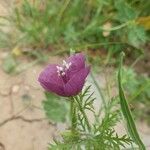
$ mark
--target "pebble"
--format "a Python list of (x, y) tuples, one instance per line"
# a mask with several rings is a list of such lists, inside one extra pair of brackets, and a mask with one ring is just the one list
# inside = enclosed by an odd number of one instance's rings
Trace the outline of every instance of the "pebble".
[(12, 93), (18, 93), (19, 89), (20, 89), (19, 85), (14, 85), (12, 88)]

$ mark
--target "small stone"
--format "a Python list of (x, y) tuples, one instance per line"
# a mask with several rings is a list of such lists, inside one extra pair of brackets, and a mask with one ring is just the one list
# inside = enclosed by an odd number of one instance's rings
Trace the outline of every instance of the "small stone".
[(12, 93), (17, 93), (19, 91), (20, 87), (18, 85), (14, 85), (12, 88)]
[[(110, 22), (106, 22), (103, 26), (103, 29), (106, 31), (103, 31), (103, 36), (106, 37), (110, 35), (110, 31), (109, 30), (111, 29), (112, 25)], [(108, 30), (108, 31), (107, 32), (107, 30)]]

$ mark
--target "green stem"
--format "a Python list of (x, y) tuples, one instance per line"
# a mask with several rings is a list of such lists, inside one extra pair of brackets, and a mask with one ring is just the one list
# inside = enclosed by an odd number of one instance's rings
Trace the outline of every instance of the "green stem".
[(71, 103), (70, 111), (71, 115), (70, 113), (71, 117), (71, 129), (73, 133), (76, 129), (77, 121), (76, 114), (76, 110), (74, 98), (71, 98), (71, 102), (70, 105)]
[(115, 27), (109, 28), (111, 29), (105, 29), (101, 27), (99, 28), (105, 31), (113, 31), (118, 30), (129, 25), (131, 22), (131, 21), (124, 23)]
[(72, 132), (75, 132), (77, 124), (76, 110), (75, 102), (73, 97), (72, 96), (71, 101), (70, 105), (71, 103), (70, 109), (71, 113), (70, 111), (71, 115), (71, 128)]
[[(77, 98), (79, 97), (75, 97), (76, 100), (78, 104), (80, 112), (82, 113), (83, 117), (85, 120), (87, 127), (88, 131), (90, 132), (91, 131), (91, 127), (89, 122), (88, 119), (88, 118), (83, 108), (82, 107), (81, 103), (79, 102), (83, 100), (79, 99)], [(81, 97), (80, 96), (80, 98), (81, 98)]]

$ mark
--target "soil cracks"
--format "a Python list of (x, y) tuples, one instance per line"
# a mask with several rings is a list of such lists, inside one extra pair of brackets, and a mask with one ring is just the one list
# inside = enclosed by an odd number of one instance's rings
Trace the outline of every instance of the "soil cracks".
[(4, 147), (3, 143), (0, 142), (0, 150), (5, 150), (5, 145)]
[(44, 120), (46, 120), (46, 118), (42, 118), (32, 119), (28, 119), (22, 116), (13, 116), (1, 122), (0, 123), (0, 127), (1, 127), (7, 123), (11, 121), (18, 120), (19, 120), (29, 123), (40, 122)]

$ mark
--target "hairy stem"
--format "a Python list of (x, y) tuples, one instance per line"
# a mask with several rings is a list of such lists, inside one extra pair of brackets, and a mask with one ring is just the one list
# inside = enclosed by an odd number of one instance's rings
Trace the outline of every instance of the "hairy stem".
[(80, 96), (79, 95), (80, 99), (77, 98), (79, 97), (75, 97), (76, 102), (77, 100), (78, 107), (84, 118), (87, 126), (87, 128), (89, 132), (91, 131), (91, 127), (89, 122), (88, 119), (88, 118), (84, 110), (84, 108), (82, 108), (82, 106), (80, 102), (82, 101), (82, 97)]
[(70, 111), (71, 115), (70, 113), (71, 117), (71, 129), (73, 133), (76, 129), (77, 121), (76, 114), (76, 110), (74, 98), (71, 98), (71, 108), (70, 106), (71, 110)]

